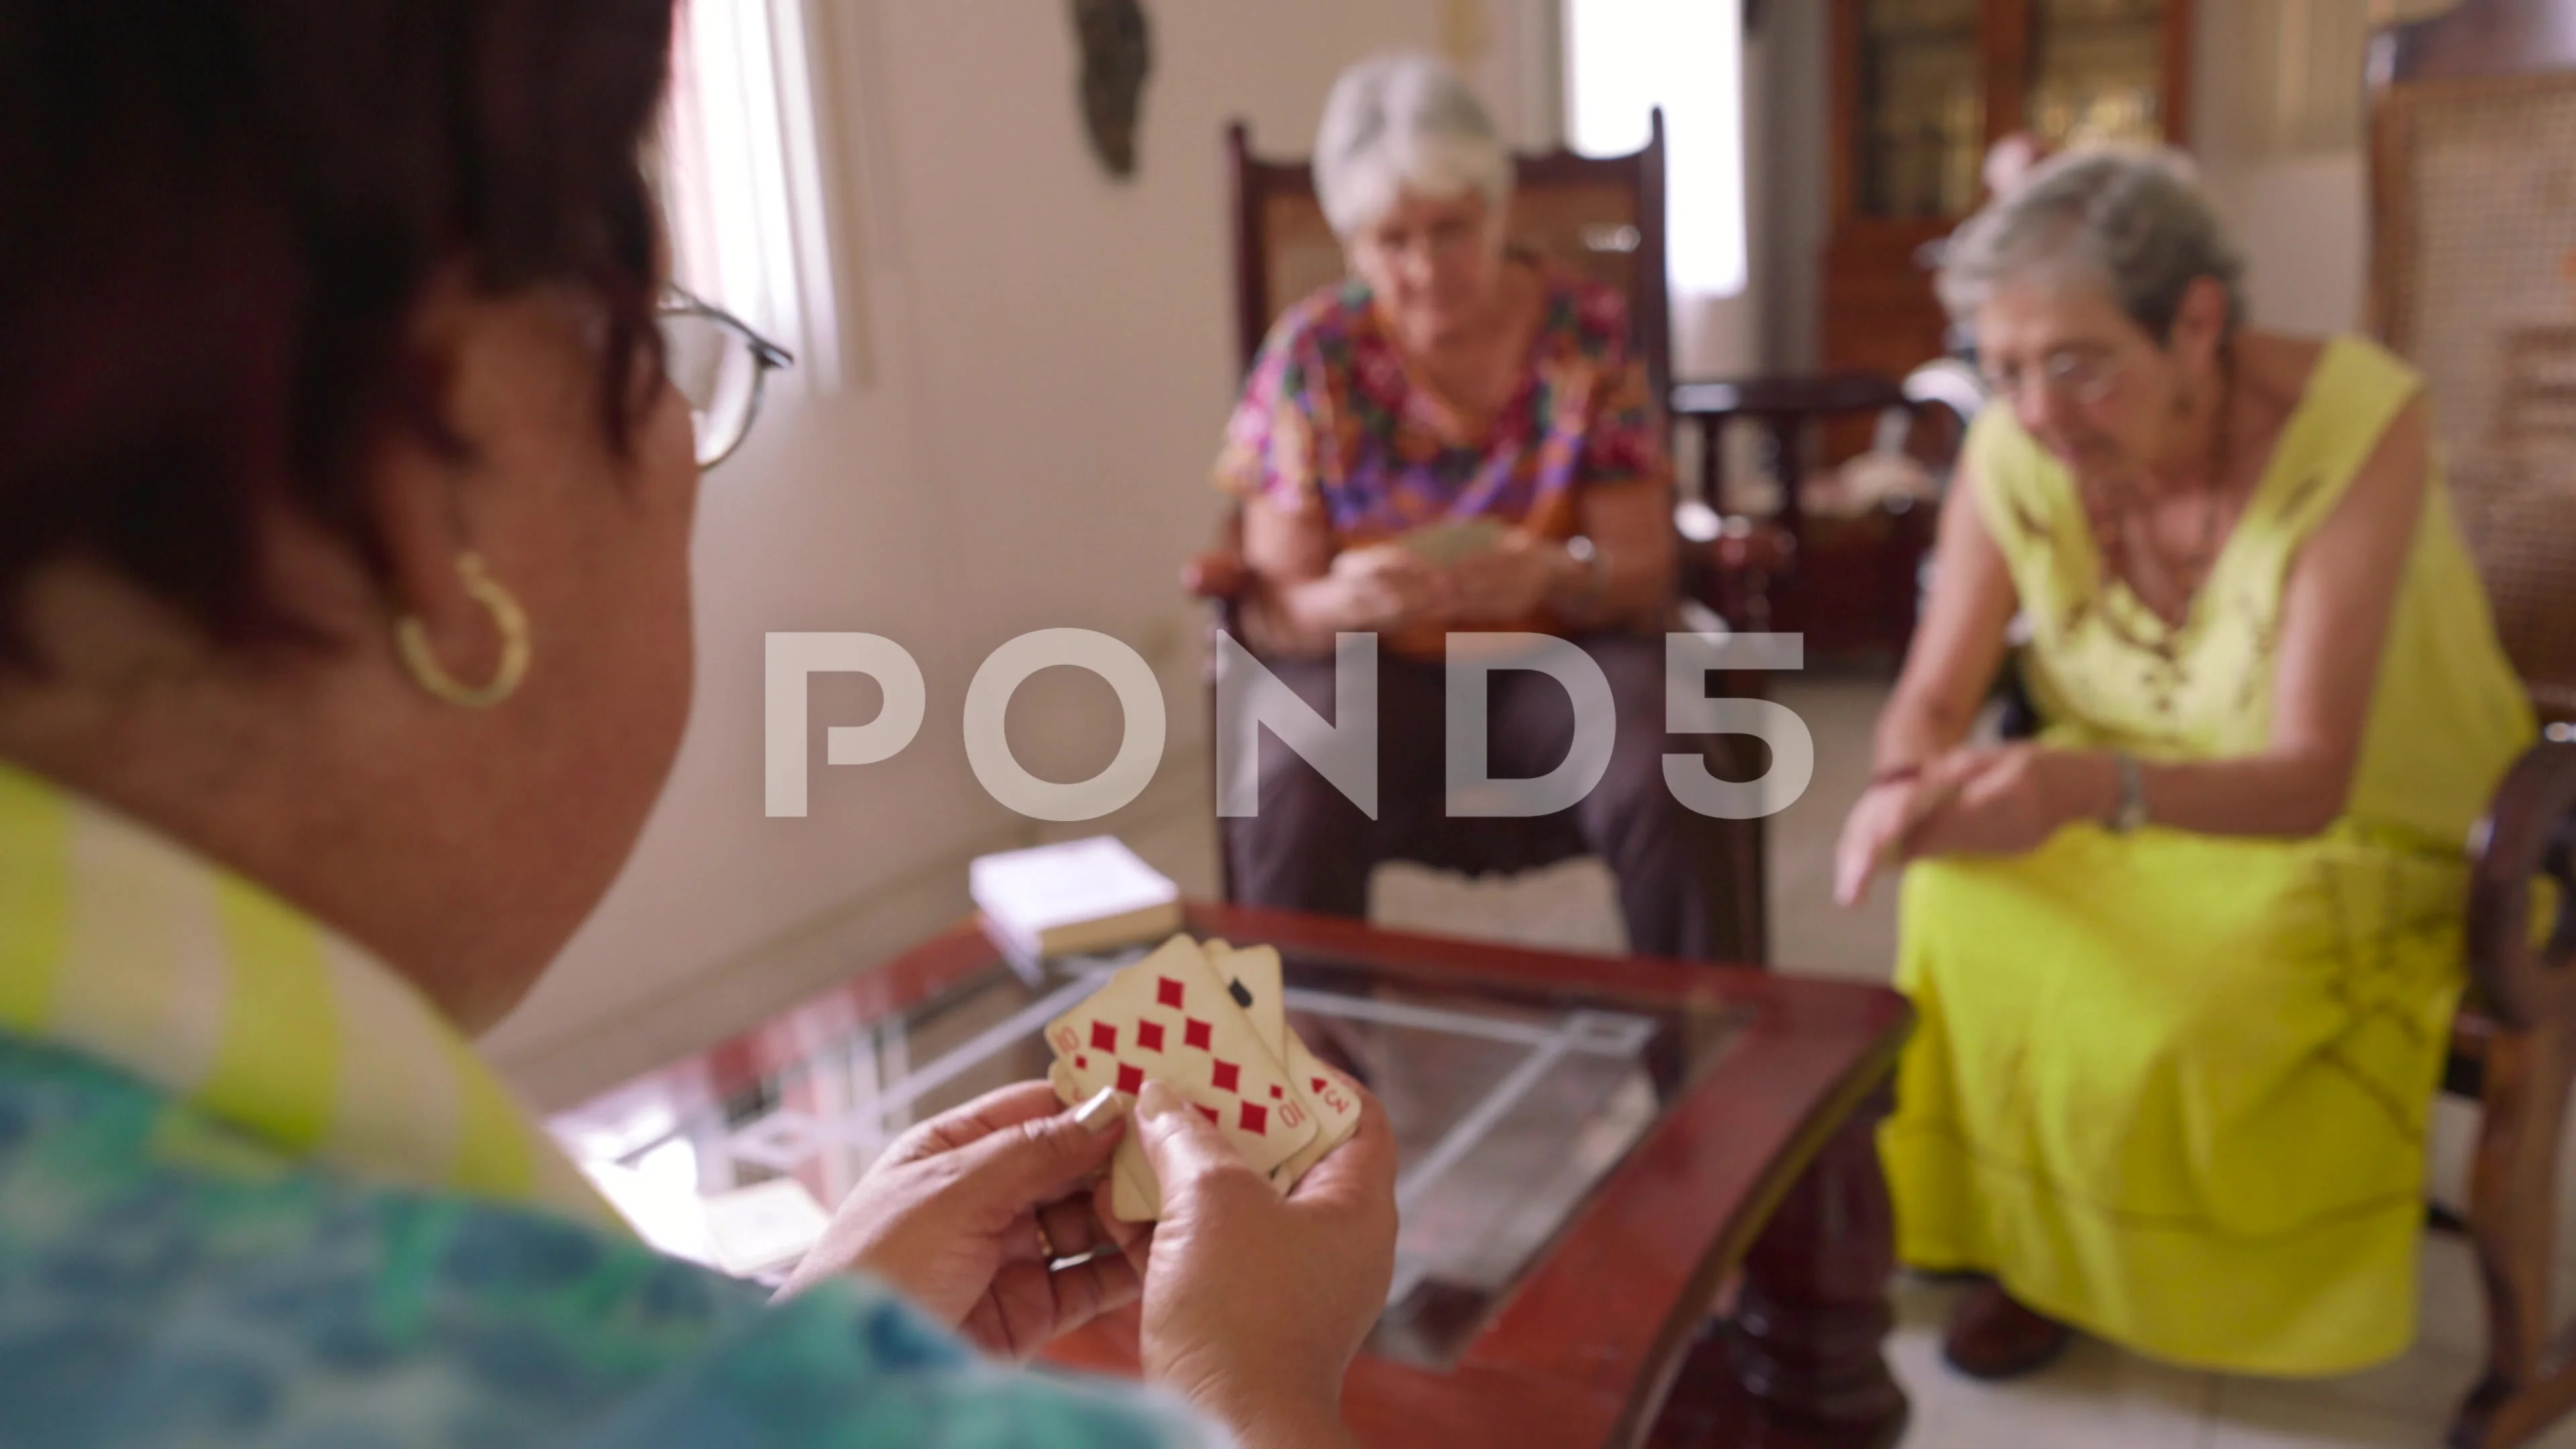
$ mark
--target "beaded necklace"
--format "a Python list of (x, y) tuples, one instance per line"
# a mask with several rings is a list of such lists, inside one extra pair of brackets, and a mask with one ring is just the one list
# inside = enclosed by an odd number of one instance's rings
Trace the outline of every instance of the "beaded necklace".
[[(2216, 419), (2199, 537), (2189, 552), (2178, 559), (2167, 556), (2149, 532), (2134, 551), (2152, 563), (2158, 577), (2180, 583), (2181, 615), (2187, 621), (2193, 602), (2207, 581), (2223, 541), (2221, 528), (2232, 490), (2227, 470), (2233, 450), (2234, 360), (2232, 351), (2221, 352)], [(2123, 482), (2107, 503), (2097, 503), (2089, 490), (2081, 490), (2106, 583), (2116, 573), (2143, 502), (2134, 484)], [(2131, 592), (2144, 601), (2144, 594), (2132, 584)], [(2153, 641), (2131, 641), (2151, 647)]]

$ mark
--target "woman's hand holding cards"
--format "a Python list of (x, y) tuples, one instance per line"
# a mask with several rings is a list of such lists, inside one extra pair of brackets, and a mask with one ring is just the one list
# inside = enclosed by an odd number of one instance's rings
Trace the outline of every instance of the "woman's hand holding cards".
[(1288, 1022), (1283, 963), (1277, 949), (1178, 936), (1124, 969), (1046, 1028), (1058, 1096), (1072, 1102), (1104, 1086), (1137, 1095), (1139, 1110), (1094, 1201), (1105, 1231), (1120, 1240), (1145, 1279), (1141, 1355), (1147, 1374), (1197, 1401), (1253, 1446), (1347, 1443), (1337, 1413), (1342, 1375), (1383, 1305), (1394, 1265), (1396, 1146), (1382, 1111), (1355, 1082), (1313, 1057)]
[(1124, 1247), (1133, 1234), (1107, 1235), (1090, 1210), (1091, 1188), (1120, 1138), (1120, 1118), (1108, 1112), (1062, 1108), (1046, 1082), (1032, 1082), (1004, 1088), (916, 1126), (895, 1141), (868, 1171), (780, 1293), (784, 1298), (826, 1278), (860, 1269), (902, 1290), (918, 1306), (995, 1355), (1025, 1359), (1050, 1339), (1137, 1298), (1140, 1284), (1136, 1267), (1115, 1251), (1056, 1267), (1051, 1260), (1079, 1259), (1099, 1248)]
[(1498, 622), (1525, 618), (1566, 585), (1569, 575), (1580, 578), (1583, 569), (1561, 548), (1516, 529), (1503, 534), (1493, 546), (1462, 557), (1451, 566), (1457, 618), (1470, 622)]
[[(1046, 1029), (1058, 1057), (1050, 1080), (1002, 1089), (911, 1129), (872, 1166), (781, 1295), (842, 1272), (869, 1270), (990, 1352), (1023, 1359), (1058, 1335), (1143, 1296), (1141, 1351), (1145, 1371), (1220, 1418), (1254, 1449), (1350, 1442), (1337, 1417), (1341, 1381), (1389, 1290), (1396, 1232), (1396, 1147), (1382, 1110), (1351, 1080), (1314, 1059), (1287, 1023), (1279, 954), (1176, 936)], [(1139, 1103), (1125, 1133), (1117, 1110)]]
[(1144, 1268), (1141, 1356), (1147, 1377), (1181, 1393), (1226, 1424), (1251, 1449), (1348, 1443), (1337, 1412), (1343, 1375), (1382, 1308), (1391, 1282), (1397, 1226), (1395, 1140), (1381, 1107), (1363, 1092), (1357, 1131), (1318, 1161), (1285, 1197), (1246, 1162), (1222, 1132), (1166, 1084), (1148, 1082), (1131, 1126), (1162, 1187), (1162, 1220), (1130, 1253)]
[(1389, 542), (1342, 551), (1333, 558), (1325, 583), (1337, 596), (1332, 612), (1336, 628), (1358, 631), (1390, 630), (1448, 616), (1454, 604), (1452, 581), (1446, 568), (1402, 544)]

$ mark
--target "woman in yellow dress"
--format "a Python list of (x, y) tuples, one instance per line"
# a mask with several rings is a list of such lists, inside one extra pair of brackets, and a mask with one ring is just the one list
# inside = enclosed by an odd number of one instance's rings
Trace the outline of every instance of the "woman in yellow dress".
[[(1940, 278), (1945, 304), (1973, 329), (1996, 400), (1972, 431), (1935, 551), (1932, 597), (1876, 737), (1875, 776), (1844, 828), (1836, 890), (1852, 903), (1879, 869), (1905, 861), (1899, 982), (1921, 1012), (1882, 1141), (1905, 1262), (1982, 1275), (1950, 1322), (1946, 1355), (1962, 1372), (2000, 1378), (2045, 1364), (2077, 1328), (2162, 1359), (2251, 1374), (2339, 1373), (2395, 1355), (2411, 1335), (2427, 1117), (2458, 992), (2464, 841), (2500, 775), (2535, 730), (2449, 510), (2418, 377), (2367, 340), (2301, 340), (2242, 328), (2241, 264), (2204, 196), (2172, 160), (2149, 153), (2060, 156), (1961, 230)], [(2036, 739), (1989, 748), (1965, 743), (2019, 614), (2029, 629), (2020, 667), (2044, 726)]]

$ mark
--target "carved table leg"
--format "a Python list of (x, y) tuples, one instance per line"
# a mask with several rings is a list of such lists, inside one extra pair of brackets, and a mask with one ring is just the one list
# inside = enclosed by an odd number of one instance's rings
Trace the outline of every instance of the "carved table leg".
[(1781, 1205), (1747, 1257), (1733, 1320), (1692, 1351), (1652, 1442), (1657, 1445), (1761, 1446), (1765, 1449), (1883, 1449), (1900, 1438), (1907, 1418), (1907, 1403), (1881, 1351), (1894, 1322), (1886, 1291), (1894, 1268), (1892, 1213), (1875, 1146), (1875, 1127), (1890, 1108), (1884, 1088), (1861, 1105), (1827, 1143)]
[(1739, 1382), (1755, 1401), (1789, 1419), (1850, 1432), (1854, 1443), (1874, 1442), (1902, 1426), (1907, 1405), (1884, 1360), (1882, 1346), (1894, 1323), (1886, 1292), (1894, 1266), (1892, 1212), (1875, 1145), (1875, 1129), (1892, 1104), (1884, 1088), (1859, 1107), (1829, 1141), (1786, 1199), (1748, 1257), (1728, 1356)]

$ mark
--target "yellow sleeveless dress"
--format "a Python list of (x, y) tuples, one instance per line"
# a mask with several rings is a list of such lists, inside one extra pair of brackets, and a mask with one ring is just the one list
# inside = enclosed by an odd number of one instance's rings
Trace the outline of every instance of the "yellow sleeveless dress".
[[(2150, 827), (2124, 837), (2079, 824), (2023, 857), (1921, 861), (1905, 873), (1898, 982), (1921, 1015), (1882, 1137), (1903, 1259), (1922, 1268), (1988, 1270), (2030, 1306), (2134, 1350), (2178, 1362), (2250, 1373), (2321, 1375), (2392, 1357), (2412, 1335), (2426, 1126), (2458, 993), (2465, 836), (2536, 723), (2503, 652), (2437, 470), (2402, 577), (2346, 815), (2317, 837), (2223, 838)], [(2372, 343), (2330, 342), (2254, 494), (2182, 626), (2171, 629), (2103, 570), (2070, 477), (2001, 408), (1987, 411), (1969, 438), (1985, 512), (2034, 633), (2023, 663), (2051, 745), (2126, 749), (2151, 760), (2240, 757), (2267, 745), (2282, 585), (2300, 545), (2329, 514), (2421, 379)]]

